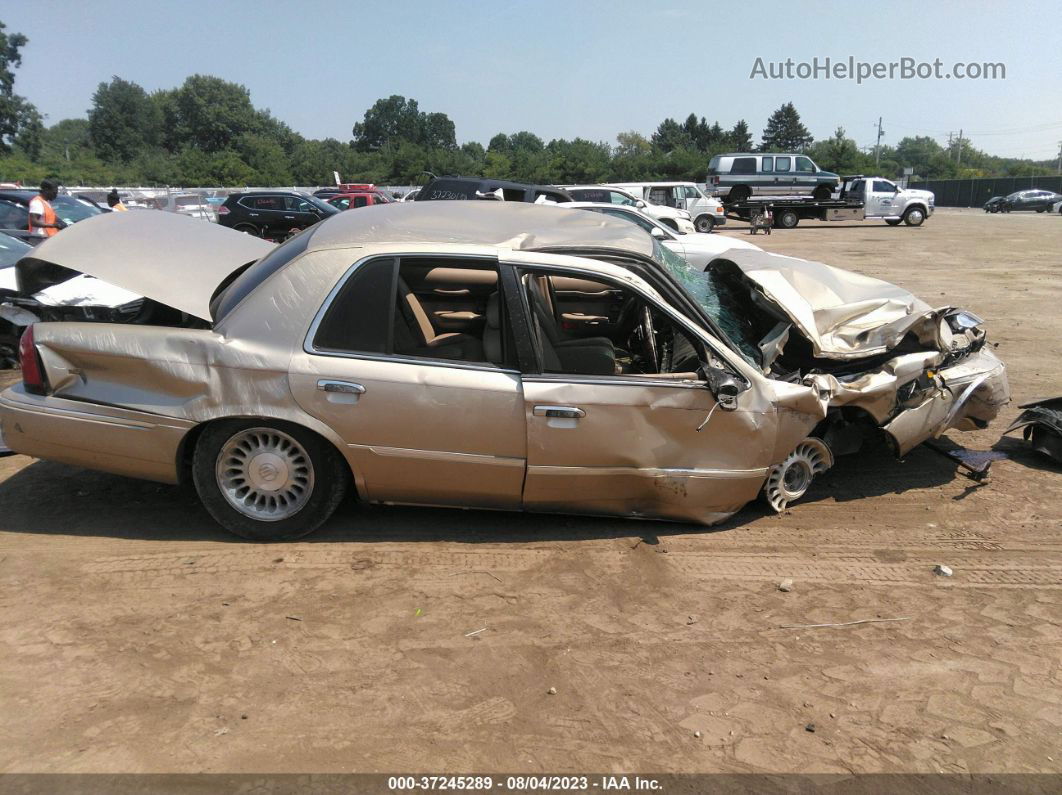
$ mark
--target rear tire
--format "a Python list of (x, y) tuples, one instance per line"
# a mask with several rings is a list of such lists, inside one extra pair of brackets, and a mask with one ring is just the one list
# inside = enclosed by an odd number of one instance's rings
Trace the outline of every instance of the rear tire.
[(799, 224), (800, 218), (798, 214), (792, 210), (784, 210), (777, 214), (777, 220), (776, 224), (779, 228), (788, 229), (793, 229)]
[(707, 215), (702, 215), (697, 217), (694, 223), (695, 228), (698, 233), (712, 233), (715, 224), (714, 217)]
[(885, 221), (887, 225), (894, 226), (898, 226), (902, 221), (902, 219), (886, 219)]
[(815, 201), (827, 201), (832, 197), (833, 191), (828, 185), (820, 185), (814, 189), (812, 196)]
[(207, 426), (197, 440), (193, 458), (193, 481), (202, 504), (217, 522), (232, 533), (252, 541), (286, 541), (304, 536), (315, 530), (330, 517), (344, 497), (349, 486), (350, 474), (344, 460), (328, 442), (305, 428), (282, 421), (263, 419), (219, 421)]
[(261, 230), (253, 224), (247, 223), (242, 223), (234, 226), (233, 229), (236, 231), (257, 237), (261, 237)]

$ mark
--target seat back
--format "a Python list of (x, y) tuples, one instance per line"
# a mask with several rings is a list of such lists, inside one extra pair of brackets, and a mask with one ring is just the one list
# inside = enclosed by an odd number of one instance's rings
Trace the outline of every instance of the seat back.
[(401, 329), (396, 329), (396, 343), (403, 344), (407, 338), (412, 342), (412, 347), (421, 347), (427, 345), (437, 336), (428, 316), (416, 295), (411, 291), (407, 283), (399, 276), (397, 284), (397, 300), (399, 313), (403, 320), (407, 333), (402, 333)]

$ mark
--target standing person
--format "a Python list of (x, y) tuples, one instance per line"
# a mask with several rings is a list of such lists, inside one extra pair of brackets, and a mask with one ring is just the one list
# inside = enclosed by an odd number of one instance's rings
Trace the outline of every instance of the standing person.
[(112, 191), (107, 196), (107, 202), (112, 211), (117, 212), (124, 212), (128, 209), (121, 201), (116, 188), (112, 188)]
[(65, 222), (58, 218), (50, 202), (58, 196), (58, 183), (52, 179), (44, 179), (40, 186), (40, 193), (30, 201), (29, 210), (28, 230), (34, 237), (51, 237), (66, 226)]

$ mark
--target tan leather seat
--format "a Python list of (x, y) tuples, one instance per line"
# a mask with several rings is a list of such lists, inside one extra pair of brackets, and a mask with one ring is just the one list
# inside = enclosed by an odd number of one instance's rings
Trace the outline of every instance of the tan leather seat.
[(482, 342), (472, 335), (461, 333), (436, 333), (427, 314), (419, 300), (403, 279), (399, 276), (397, 297), (398, 309), (395, 325), (395, 352), (419, 356), (470, 361), (486, 361)]

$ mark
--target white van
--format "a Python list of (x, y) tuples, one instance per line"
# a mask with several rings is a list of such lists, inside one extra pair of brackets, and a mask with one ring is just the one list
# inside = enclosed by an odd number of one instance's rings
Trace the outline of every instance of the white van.
[(719, 200), (708, 196), (694, 182), (673, 181), (659, 182), (623, 183), (611, 183), (616, 187), (624, 189), (654, 205), (668, 206), (689, 212), (696, 231), (703, 233), (711, 232), (714, 226), (720, 226), (726, 223), (725, 207)]
[(654, 204), (646, 201), (628, 190), (614, 186), (594, 185), (565, 185), (560, 187), (567, 191), (575, 201), (614, 204), (634, 207), (671, 228), (683, 234), (690, 233), (695, 231), (691, 216), (687, 211), (663, 204)]

